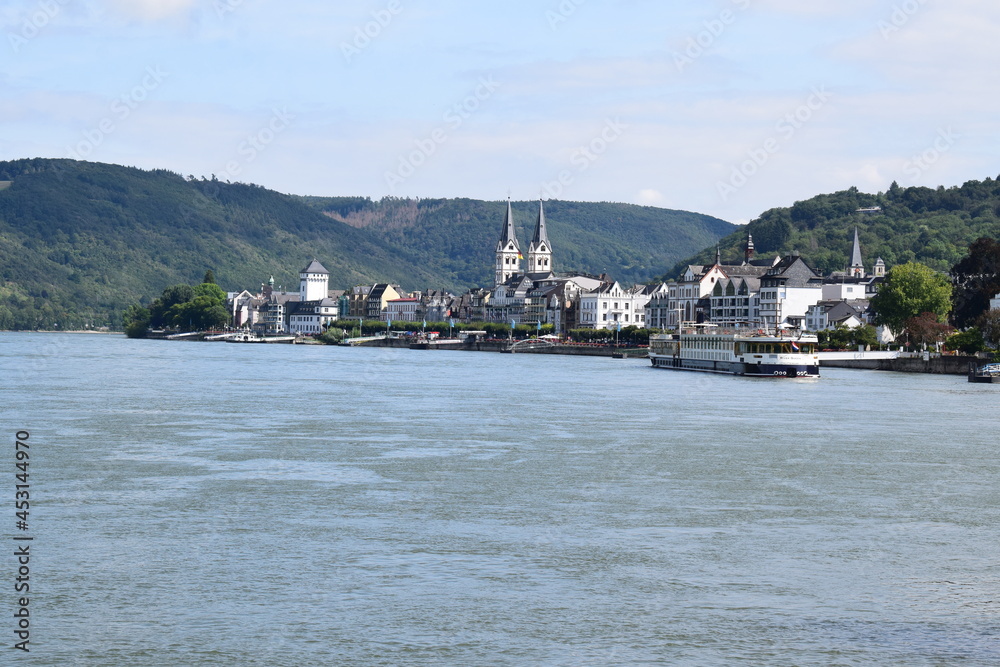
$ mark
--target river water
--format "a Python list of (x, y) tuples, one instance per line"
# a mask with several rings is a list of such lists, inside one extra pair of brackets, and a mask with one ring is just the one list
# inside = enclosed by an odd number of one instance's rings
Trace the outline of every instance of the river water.
[[(14, 434), (26, 429), (31, 442), (31, 654), (15, 653), (19, 665), (608, 665), (1000, 665), (1000, 463), (997, 456), (999, 387), (968, 384), (964, 378), (827, 369), (819, 381), (736, 378), (654, 370), (644, 361), (578, 357), (303, 346), (135, 341), (116, 336), (0, 333), (5, 469), (12, 470)], [(14, 558), (0, 558), (0, 636), (13, 645)], [(5, 554), (14, 543), (13, 478), (0, 485)]]

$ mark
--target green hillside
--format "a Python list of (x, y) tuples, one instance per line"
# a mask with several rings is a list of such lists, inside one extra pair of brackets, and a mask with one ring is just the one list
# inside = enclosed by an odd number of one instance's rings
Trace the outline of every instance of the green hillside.
[[(855, 188), (798, 202), (790, 207), (772, 209), (720, 241), (723, 263), (741, 261), (747, 232), (752, 233), (758, 257), (799, 251), (808, 264), (824, 274), (843, 269), (849, 264), (854, 231), (857, 226), (865, 264), (870, 270), (877, 257), (883, 257), (888, 267), (916, 260), (940, 271), (947, 271), (967, 254), (969, 244), (981, 237), (1000, 238), (1000, 181), (988, 178), (983, 181), (971, 181), (959, 187), (933, 189), (924, 187), (901, 188), (895, 182), (886, 193), (866, 194)], [(712, 246), (678, 263), (665, 277), (676, 278), (687, 264), (705, 264), (714, 260), (716, 247)], [(878, 212), (858, 212), (859, 208), (882, 207)]]
[[(606, 272), (625, 284), (649, 281), (685, 254), (682, 248), (702, 248), (735, 229), (732, 224), (702, 214), (623, 204), (556, 201), (545, 202), (547, 228), (554, 250), (555, 270), (598, 274)], [(445, 283), (463, 285), (486, 285), (492, 281), (495, 245), (502, 226), (505, 202), (462, 199), (383, 200), (378, 202), (355, 198), (302, 198), (310, 205), (337, 219), (366, 230), (395, 247), (411, 248), (427, 259), (427, 267)], [(538, 201), (511, 203), (522, 252), (526, 253), (537, 219)]]
[[(258, 186), (189, 179), (165, 170), (146, 171), (120, 166), (64, 160), (32, 159), (0, 163), (0, 198), (0, 329), (120, 326), (120, 311), (137, 300), (147, 302), (171, 284), (198, 282), (210, 267), (223, 290), (255, 289), (272, 274), (277, 284), (296, 289), (299, 269), (314, 256), (330, 271), (332, 288), (388, 280), (409, 289), (436, 287), (460, 290), (492, 281), (492, 251), (504, 213), (502, 203), (467, 200), (370, 200), (363, 198), (304, 198), (281, 194)], [(553, 202), (547, 210), (558, 270), (606, 271), (626, 281), (651, 279), (673, 263), (734, 229), (730, 224), (707, 216), (625, 205)], [(525, 249), (537, 204), (520, 202), (515, 209)]]

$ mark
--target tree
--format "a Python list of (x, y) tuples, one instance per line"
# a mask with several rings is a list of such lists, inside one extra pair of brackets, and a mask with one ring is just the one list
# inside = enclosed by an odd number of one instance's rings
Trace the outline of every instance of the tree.
[(908, 319), (905, 324), (904, 331), (911, 344), (922, 346), (931, 345), (945, 340), (955, 330), (949, 325), (941, 321), (939, 316), (932, 312), (924, 312), (917, 316)]
[(859, 347), (877, 347), (879, 343), (876, 329), (872, 325), (866, 324), (857, 327), (852, 330), (853, 342), (854, 346)]
[(130, 338), (144, 338), (148, 330), (150, 318), (150, 313), (148, 309), (138, 305), (133, 305), (128, 307), (123, 315), (123, 324), (126, 335)]
[(985, 346), (981, 331), (977, 327), (973, 327), (964, 331), (955, 333), (946, 339), (946, 349), (952, 351), (960, 351), (966, 354), (974, 354), (984, 350)]
[(216, 282), (214, 275), (214, 272), (210, 269), (208, 269), (205, 274), (203, 280), (203, 284), (215, 284)]
[(943, 322), (950, 310), (951, 304), (952, 286), (945, 276), (922, 264), (911, 262), (895, 266), (887, 273), (886, 278), (875, 297), (871, 301), (871, 308), (875, 315), (875, 323), (886, 326), (894, 333), (900, 333), (905, 329), (907, 321), (924, 313), (930, 313), (937, 318), (937, 322)]
[(217, 284), (206, 282), (193, 287), (194, 297), (203, 296), (208, 297), (220, 303), (226, 303), (226, 293)]
[(985, 343), (992, 348), (996, 349), (1000, 348), (1000, 310), (992, 309), (983, 314), (978, 321), (978, 327)]
[(955, 325), (961, 327), (971, 326), (989, 307), (989, 301), (995, 294), (1000, 293), (1000, 242), (987, 237), (981, 237), (970, 245), (968, 255), (953, 266), (951, 272), (954, 285), (954, 311), (952, 320)]
[(194, 290), (190, 285), (178, 284), (165, 289), (160, 297), (154, 300), (149, 309), (150, 313), (150, 326), (155, 328), (171, 326), (172, 322), (167, 314), (172, 307), (192, 300), (195, 296)]
[(173, 326), (184, 329), (201, 330), (207, 330), (225, 326), (229, 320), (229, 313), (223, 304), (208, 296), (197, 296), (193, 300), (172, 306), (167, 312), (167, 316)]

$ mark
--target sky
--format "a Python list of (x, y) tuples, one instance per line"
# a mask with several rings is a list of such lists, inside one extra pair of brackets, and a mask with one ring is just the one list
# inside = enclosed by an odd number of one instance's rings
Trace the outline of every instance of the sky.
[(337, 196), (613, 201), (695, 211), (742, 224), (775, 207), (853, 186), (874, 193), (898, 185), (951, 186), (1000, 175), (1000, 38), (1000, 4), (993, 0), (521, 0), (361, 0), (354, 2), (288, 0), (3, 0), (0, 20), (0, 160), (35, 157), (84, 159), (257, 184), (286, 193)]

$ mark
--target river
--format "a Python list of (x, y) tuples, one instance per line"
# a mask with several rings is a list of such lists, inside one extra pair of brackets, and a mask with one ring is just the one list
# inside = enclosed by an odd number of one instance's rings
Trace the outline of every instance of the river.
[[(825, 369), (819, 381), (739, 378), (654, 370), (645, 361), (544, 355), (129, 340), (120, 336), (0, 333), (1, 404), (8, 480), (0, 486), (5, 554), (14, 552), (14, 440), (18, 430), (31, 433), (31, 653), (17, 656), (19, 665), (610, 665), (1000, 665), (1000, 464), (997, 457), (1000, 387), (970, 384), (962, 377)], [(14, 557), (0, 557), (0, 637), (14, 645)]]

